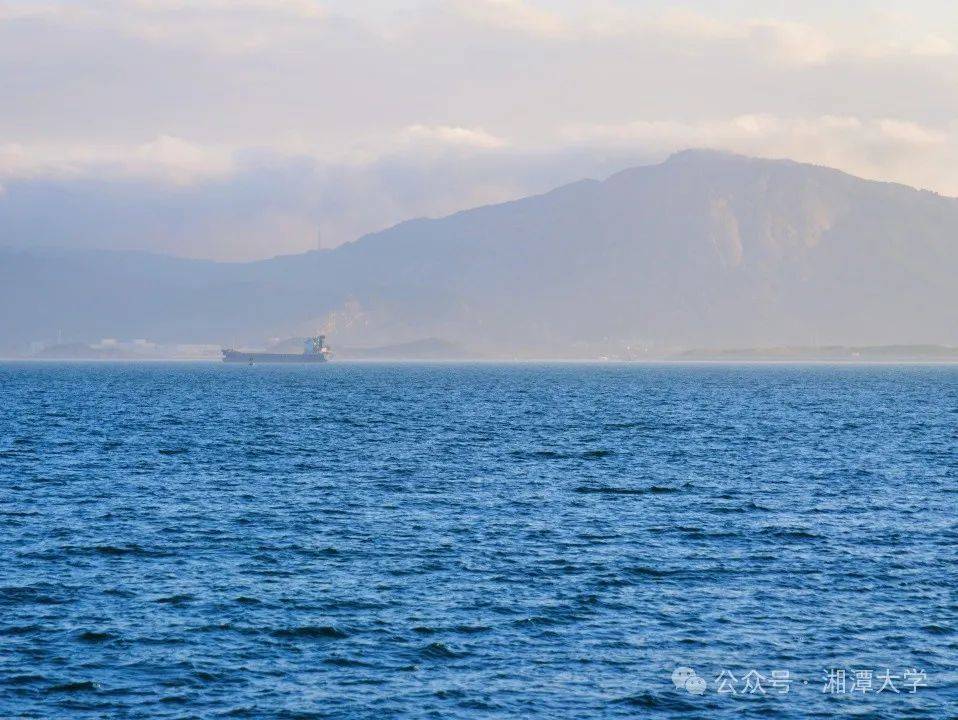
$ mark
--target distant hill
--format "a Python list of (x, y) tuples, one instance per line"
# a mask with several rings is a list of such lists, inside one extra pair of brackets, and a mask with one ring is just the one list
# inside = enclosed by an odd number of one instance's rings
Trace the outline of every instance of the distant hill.
[(336, 352), (335, 357), (345, 359), (384, 360), (448, 360), (475, 359), (482, 356), (475, 350), (467, 350), (456, 344), (436, 339), (422, 340), (377, 347), (365, 348), (341, 347)]
[(94, 348), (84, 343), (68, 343), (70, 344), (55, 345), (45, 348), (33, 356), (35, 359), (78, 360), (107, 360), (130, 359), (129, 355), (118, 351)]
[(912, 361), (917, 362), (958, 362), (958, 347), (948, 347), (937, 345), (890, 345), (886, 346), (851, 347), (842, 346), (709, 349), (691, 349), (667, 358), (671, 360), (698, 360), (735, 361), (744, 360), (767, 361), (805, 361), (888, 362)]
[[(433, 338), (428, 338), (404, 343), (370, 347), (336, 346), (334, 353), (335, 359), (404, 360), (440, 360), (475, 359), (482, 357), (473, 350), (468, 350), (456, 344)], [(266, 352), (293, 353), (301, 353), (305, 338), (291, 338), (271, 344), (266, 348)]]
[(865, 181), (828, 168), (705, 151), (685, 151), (658, 165), (629, 169), (602, 181), (585, 180), (536, 197), (466, 211), (444, 218), (409, 221), (332, 250), (243, 264), (183, 260), (139, 253), (4, 250), (0, 256), (0, 346), (19, 349), (32, 340), (61, 336), (71, 341), (137, 337), (163, 342), (220, 342), (232, 345), (327, 331), (334, 346), (380, 346), (436, 337), (482, 355), (593, 356), (624, 348), (763, 347), (845, 345), (958, 344), (958, 200), (894, 184)]

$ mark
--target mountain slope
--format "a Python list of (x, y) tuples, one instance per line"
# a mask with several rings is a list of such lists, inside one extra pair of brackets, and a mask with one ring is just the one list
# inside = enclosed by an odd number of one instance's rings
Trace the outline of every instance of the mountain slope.
[(958, 200), (893, 184), (869, 182), (826, 168), (701, 151), (686, 151), (661, 164), (622, 171), (602, 182), (581, 181), (540, 196), (471, 210), (440, 219), (410, 221), (333, 250), (246, 264), (204, 263), (133, 254), (5, 256), (0, 300), (24, 309), (16, 318), (3, 317), (0, 334), (10, 345), (62, 328), (76, 339), (104, 336), (147, 337), (158, 340), (211, 341), (301, 334), (320, 326), (348, 344), (381, 344), (434, 336), (477, 349), (502, 348), (502, 354), (577, 355), (627, 345), (659, 346), (956, 343), (958, 331)]

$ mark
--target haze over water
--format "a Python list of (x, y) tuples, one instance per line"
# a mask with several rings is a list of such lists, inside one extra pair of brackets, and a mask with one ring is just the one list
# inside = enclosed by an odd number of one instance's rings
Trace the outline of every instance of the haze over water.
[[(59, 718), (542, 718), (641, 717), (672, 718), (804, 717), (943, 718), (958, 714), (958, 603), (956, 599), (958, 366), (841, 366), (377, 364), (332, 363), (325, 367), (188, 364), (0, 364), (0, 717)], [(871, 692), (823, 693), (829, 669), (874, 670)], [(789, 693), (744, 694), (741, 679), (749, 672), (790, 672)], [(928, 686), (877, 693), (879, 672), (900, 676), (912, 669), (923, 671)], [(676, 667), (690, 667), (708, 683), (702, 696), (672, 684)], [(737, 678), (738, 695), (718, 693), (716, 679), (726, 669)]]

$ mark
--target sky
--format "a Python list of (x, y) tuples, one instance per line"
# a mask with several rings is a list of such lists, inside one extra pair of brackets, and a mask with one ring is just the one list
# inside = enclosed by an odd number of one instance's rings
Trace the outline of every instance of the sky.
[(412, 217), (442, 215), (475, 205), (512, 199), (585, 177), (601, 178), (630, 165), (656, 162), (686, 147), (705, 147), (830, 165), (861, 176), (958, 194), (958, 3), (936, 0), (831, 2), (599, 0), (0, 0), (0, 244), (133, 249), (217, 260), (248, 260), (333, 246)]

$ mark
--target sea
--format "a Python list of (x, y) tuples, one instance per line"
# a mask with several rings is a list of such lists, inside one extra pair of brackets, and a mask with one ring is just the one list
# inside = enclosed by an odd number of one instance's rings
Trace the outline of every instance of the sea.
[(518, 363), (331, 363), (320, 366), (252, 366), (205, 363), (0, 363), (0, 719), (370, 718), (704, 718), (958, 718), (958, 365), (914, 365)]

